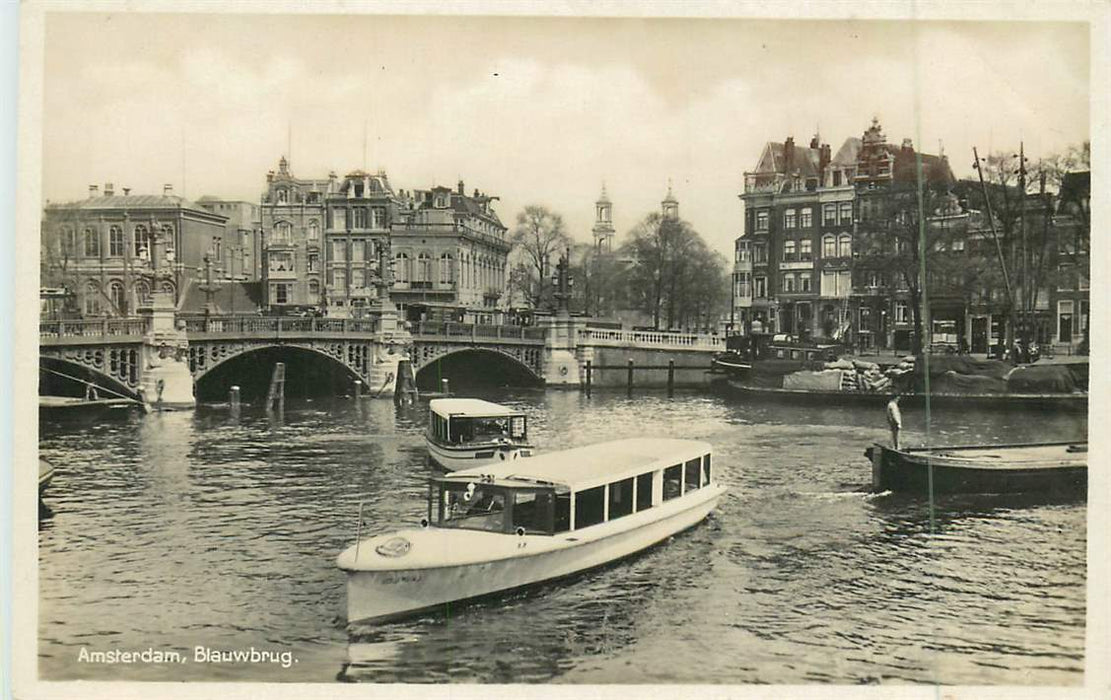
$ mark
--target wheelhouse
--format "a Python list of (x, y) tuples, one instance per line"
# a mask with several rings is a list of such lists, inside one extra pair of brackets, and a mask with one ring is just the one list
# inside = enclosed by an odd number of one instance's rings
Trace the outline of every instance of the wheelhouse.
[(525, 414), (496, 404), (475, 399), (439, 399), (430, 402), (429, 436), (439, 443), (446, 445), (460, 445), (489, 442), (507, 438), (516, 441), (527, 441), (527, 418)]
[[(557, 455), (544, 455), (510, 466), (493, 469), (456, 472), (430, 482), (428, 520), (436, 527), (523, 534), (552, 535), (580, 530), (648, 511), (689, 495), (713, 483), (710, 445), (704, 443), (681, 440), (648, 439), (623, 441), (563, 452), (561, 464)], [(608, 470), (593, 468), (608, 463), (618, 464), (620, 469), (609, 469), (610, 477), (600, 476)], [(616, 446), (633, 447), (638, 445), (633, 456)]]

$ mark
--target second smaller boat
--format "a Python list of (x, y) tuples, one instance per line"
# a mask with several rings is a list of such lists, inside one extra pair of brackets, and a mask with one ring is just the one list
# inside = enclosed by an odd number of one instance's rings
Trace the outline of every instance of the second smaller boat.
[(443, 469), (452, 472), (485, 464), (503, 462), (531, 456), (533, 450), (527, 436), (527, 418), (524, 412), (483, 400), (467, 398), (446, 398), (429, 401), (430, 414), (426, 441), (430, 458)]

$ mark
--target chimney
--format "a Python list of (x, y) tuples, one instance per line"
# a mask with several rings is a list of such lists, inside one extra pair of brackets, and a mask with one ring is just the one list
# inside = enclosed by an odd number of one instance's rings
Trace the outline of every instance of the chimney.
[(815, 136), (811, 139), (809, 148), (813, 149), (818, 149), (820, 146), (819, 138), (816, 133)]
[(902, 150), (913, 151), (913, 146), (911, 138), (904, 138), (902, 142)]
[(464, 182), (461, 178), (458, 182), (457, 189), (459, 195), (465, 195), (465, 189)]
[(113, 183), (109, 182), (104, 184), (104, 196), (108, 197), (113, 196), (114, 192), (113, 187)]
[(831, 148), (829, 144), (824, 144), (819, 147), (819, 173), (824, 174), (831, 161)]
[(127, 187), (123, 187), (122, 189), (123, 193), (124, 196), (128, 196), (131, 188)]
[(89, 187), (89, 196), (90, 198), (94, 197), (98, 195), (98, 185), (92, 183)]
[(794, 148), (794, 141), (793, 136), (787, 138), (784, 145), (785, 172), (790, 173), (793, 164)]
[(163, 196), (173, 196), (173, 187), (171, 183), (165, 183), (163, 189)]

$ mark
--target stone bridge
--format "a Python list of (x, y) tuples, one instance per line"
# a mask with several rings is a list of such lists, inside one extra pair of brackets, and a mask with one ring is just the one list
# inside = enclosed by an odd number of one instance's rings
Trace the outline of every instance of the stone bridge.
[(525, 370), (541, 384), (577, 386), (582, 380), (582, 367), (587, 361), (631, 355), (632, 351), (690, 356), (709, 367), (708, 357), (724, 348), (724, 341), (715, 336), (588, 328), (583, 321), (565, 316), (542, 319), (537, 327), (491, 326), (455, 323), (419, 323), (400, 328), (393, 318), (352, 319), (234, 316), (178, 318), (168, 300), (158, 300), (138, 318), (40, 322), (40, 364), (59, 367), (78, 366), (98, 383), (128, 396), (172, 407), (192, 407), (195, 384), (223, 363), (265, 348), (297, 348), (339, 364), (368, 388), (385, 386), (396, 376), (399, 359), (411, 358), (414, 374), (453, 354), (479, 351), (490, 353)]

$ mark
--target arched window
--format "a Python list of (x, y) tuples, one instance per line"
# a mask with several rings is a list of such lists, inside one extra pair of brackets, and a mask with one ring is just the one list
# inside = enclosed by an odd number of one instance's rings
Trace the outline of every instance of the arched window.
[(292, 223), (285, 221), (280, 221), (275, 224), (272, 242), (278, 244), (288, 244), (292, 242)]
[(852, 256), (852, 240), (851, 236), (847, 234), (842, 234), (838, 240), (838, 256), (840, 257), (847, 258)]
[(319, 223), (315, 220), (311, 220), (308, 225), (308, 231), (307, 236), (309, 241), (315, 241), (319, 240)]
[(173, 283), (168, 281), (163, 281), (161, 284), (161, 291), (166, 294), (176, 303), (176, 292), (175, 287)]
[(836, 256), (836, 242), (835, 238), (832, 234), (828, 234), (822, 237), (822, 254), (823, 258), (832, 258)]
[(151, 251), (151, 241), (149, 231), (145, 225), (140, 224), (135, 227), (134, 234), (134, 255), (139, 258), (145, 260), (149, 260)]
[(175, 254), (175, 243), (174, 226), (171, 224), (166, 224), (162, 226), (163, 243), (167, 260), (173, 261)]
[(429, 253), (425, 252), (418, 253), (415, 281), (420, 282), (429, 282), (432, 280), (431, 261), (431, 257)]
[(151, 295), (149, 287), (145, 281), (140, 280), (136, 282), (134, 286), (136, 298), (140, 304), (146, 304), (150, 302)]
[(85, 315), (99, 315), (101, 311), (101, 304), (100, 289), (95, 282), (90, 281), (86, 284), (84, 300), (84, 311)]
[(394, 273), (396, 282), (401, 283), (408, 283), (410, 276), (410, 261), (407, 252), (397, 252), (395, 259), (395, 268)]
[(125, 240), (122, 228), (114, 225), (110, 227), (109, 236), (109, 257), (123, 257), (125, 250)]
[(287, 190), (283, 188), (284, 189), (278, 189), (276, 193), (277, 197), (277, 204), (285, 204), (288, 199), (288, 194)]
[(91, 227), (87, 227), (84, 231), (83, 235), (84, 239), (84, 255), (87, 257), (99, 257), (100, 253), (100, 244), (99, 231)]
[(117, 313), (122, 314), (127, 314), (125, 290), (123, 284), (118, 281), (113, 281), (109, 283), (109, 298)]
[(71, 228), (67, 227), (62, 229), (62, 252), (64, 257), (68, 258), (76, 255), (77, 245), (76, 231)]
[(445, 252), (440, 256), (440, 268), (439, 273), (440, 283), (447, 284), (454, 282), (454, 260), (452, 254)]

